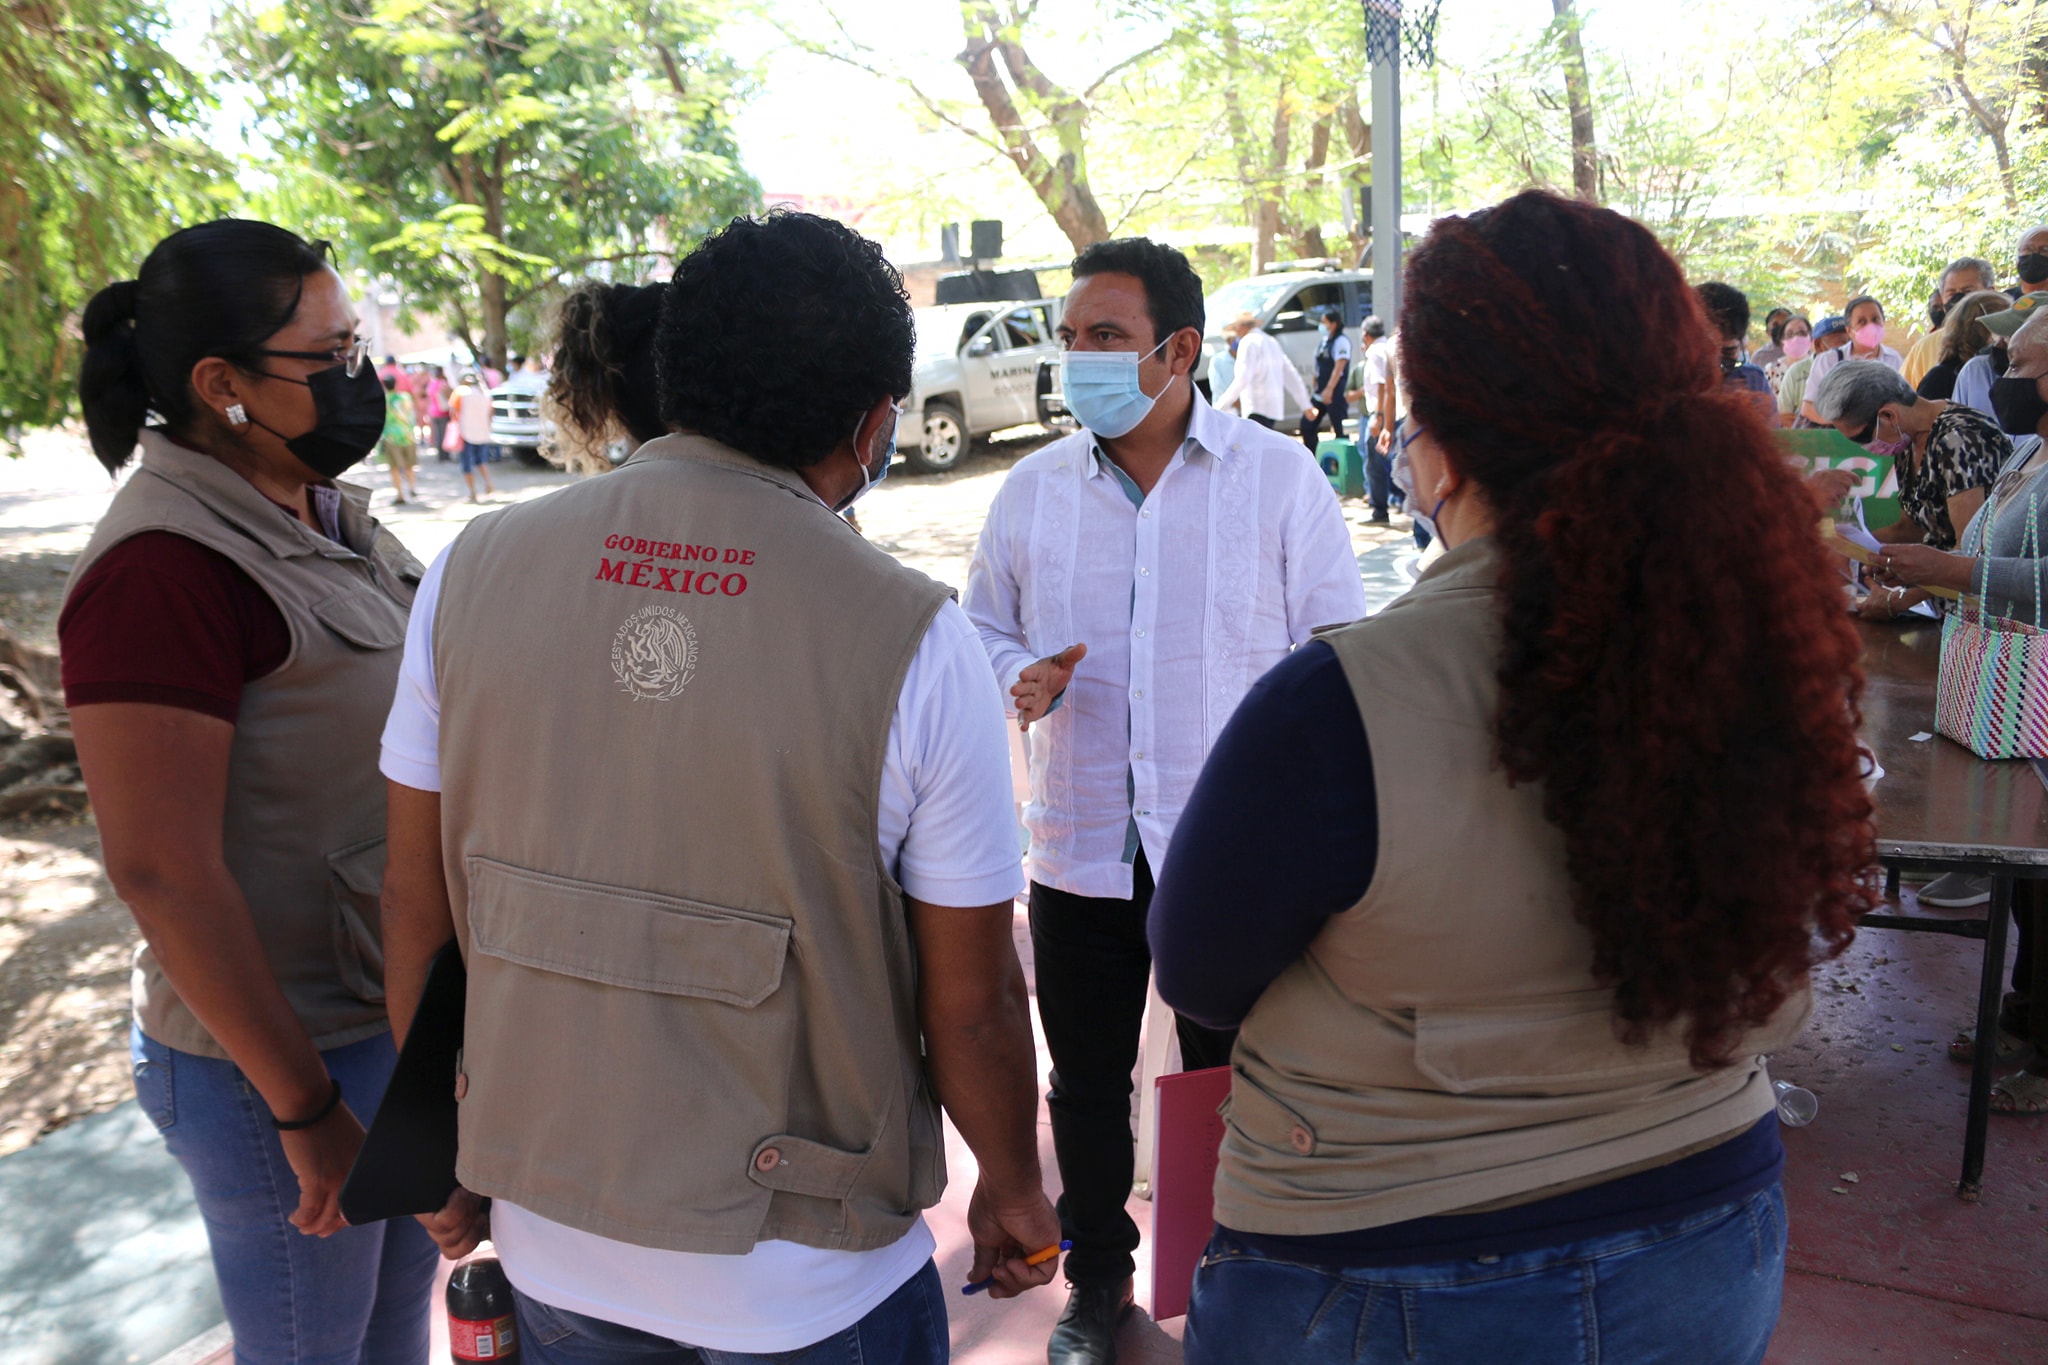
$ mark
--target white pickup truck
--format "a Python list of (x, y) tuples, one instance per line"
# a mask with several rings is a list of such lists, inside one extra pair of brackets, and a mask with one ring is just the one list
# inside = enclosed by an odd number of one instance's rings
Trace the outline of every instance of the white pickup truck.
[(972, 441), (997, 430), (1039, 422), (1040, 361), (1059, 354), (1055, 332), (1064, 302), (1055, 298), (1021, 302), (982, 302), (944, 305), (915, 309), (916, 347), (912, 391), (899, 426), (898, 445), (911, 467), (928, 473), (953, 469), (966, 457)]

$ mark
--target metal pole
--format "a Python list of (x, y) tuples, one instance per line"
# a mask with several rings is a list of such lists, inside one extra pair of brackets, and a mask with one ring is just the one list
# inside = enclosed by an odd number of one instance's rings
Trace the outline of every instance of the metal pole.
[(1401, 306), (1402, 204), (1399, 73), (1400, 55), (1397, 38), (1392, 50), (1371, 67), (1371, 110), (1372, 258), (1374, 310), (1391, 332), (1396, 328)]

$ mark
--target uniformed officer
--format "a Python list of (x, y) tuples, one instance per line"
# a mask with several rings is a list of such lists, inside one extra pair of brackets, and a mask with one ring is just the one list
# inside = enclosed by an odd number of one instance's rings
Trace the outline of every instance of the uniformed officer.
[(1348, 413), (1347, 383), (1352, 353), (1352, 343), (1344, 331), (1341, 310), (1332, 308), (1325, 311), (1321, 320), (1323, 334), (1315, 354), (1315, 407), (1304, 411), (1300, 425), (1302, 440), (1311, 453), (1316, 452), (1323, 420), (1328, 418), (1333, 439), (1343, 440), (1343, 426)]

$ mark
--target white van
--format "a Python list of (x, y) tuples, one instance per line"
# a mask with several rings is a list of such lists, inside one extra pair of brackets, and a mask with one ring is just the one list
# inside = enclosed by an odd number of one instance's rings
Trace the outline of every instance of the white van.
[(959, 466), (974, 439), (1009, 427), (1037, 423), (1040, 361), (1059, 354), (1055, 330), (1064, 307), (1062, 298), (1023, 302), (1005, 301), (952, 304), (915, 309), (916, 339), (913, 385), (898, 430), (898, 446), (913, 469), (938, 473)]

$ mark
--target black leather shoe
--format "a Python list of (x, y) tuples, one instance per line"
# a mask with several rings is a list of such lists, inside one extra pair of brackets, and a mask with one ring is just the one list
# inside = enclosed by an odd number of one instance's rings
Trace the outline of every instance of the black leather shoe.
[(1110, 1286), (1071, 1285), (1068, 1303), (1047, 1345), (1049, 1365), (1115, 1365), (1117, 1329), (1133, 1305), (1133, 1282), (1129, 1280)]

